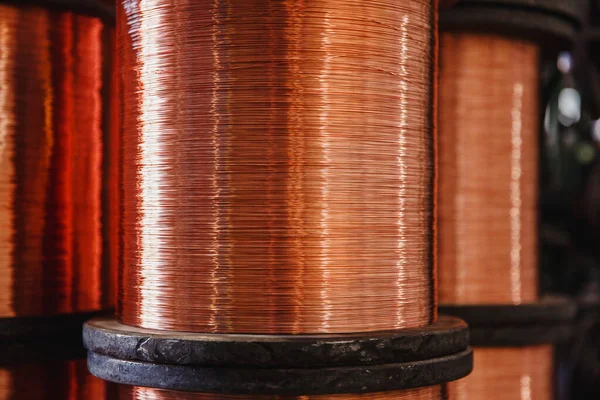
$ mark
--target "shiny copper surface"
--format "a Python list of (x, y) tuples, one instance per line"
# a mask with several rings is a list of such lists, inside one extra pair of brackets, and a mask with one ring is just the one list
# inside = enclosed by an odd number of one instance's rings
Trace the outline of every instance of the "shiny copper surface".
[(67, 361), (38, 364), (24, 364), (8, 367), (0, 367), (0, 400), (114, 400), (118, 397), (116, 385), (108, 384), (88, 373), (85, 360)]
[(448, 384), (448, 395), (450, 400), (478, 400), (482, 399), (497, 400), (548, 400), (553, 398), (553, 383), (552, 379), (553, 351), (552, 346), (541, 346), (518, 348), (474, 348), (474, 370), (468, 377)]
[[(516, 304), (537, 301), (537, 207), (538, 65), (539, 49), (534, 43), (485, 34), (465, 33), (442, 33), (440, 45), (440, 94), (438, 147), (439, 169), (439, 190), (437, 199), (439, 243), (438, 257), (440, 302), (451, 304)], [(448, 385), (448, 396), (454, 400), (486, 399), (495, 400), (547, 400), (552, 398), (552, 346), (518, 348), (476, 348), (474, 352), (474, 370), (468, 377)]]
[(224, 1), (125, 0), (118, 8), (117, 25), (122, 66), (123, 266), (120, 317), (124, 323), (147, 328), (204, 332), (271, 333), (323, 333), (371, 331), (428, 325), (434, 318), (432, 279), (432, 156), (431, 91), (433, 5), (431, 0), (356, 0)]
[(102, 105), (101, 95), (103, 59), (102, 38), (106, 30), (98, 19), (67, 13), (56, 13), (33, 7), (21, 8), (0, 4), (0, 317), (49, 314), (94, 310), (107, 307), (110, 302), (103, 294), (105, 285), (101, 264), (100, 200)]
[(102, 212), (103, 216), (102, 223), (104, 243), (103, 250), (103, 267), (108, 284), (104, 285), (108, 289), (106, 295), (112, 305), (117, 303), (118, 273), (120, 265), (121, 249), (120, 229), (121, 223), (120, 217), (121, 213), (121, 189), (120, 185), (121, 179), (120, 167), (121, 163), (121, 134), (119, 124), (119, 115), (121, 111), (120, 98), (119, 60), (114, 29), (110, 29), (103, 41), (105, 46), (105, 53), (110, 56), (111, 68), (107, 69), (103, 80), (110, 83), (105, 91), (109, 106), (104, 119), (103, 152), (103, 175)]
[(441, 37), (440, 73), (439, 144), (439, 194), (438, 201), (440, 302), (455, 304), (477, 304), (488, 303), (517, 304), (537, 300), (537, 222), (538, 48), (534, 43), (485, 34), (463, 33), (443, 33)]
[(178, 392), (149, 388), (121, 386), (119, 390), (120, 395), (120, 399), (139, 400), (241, 400), (250, 398), (254, 400), (360, 400), (441, 400), (446, 398), (444, 391), (441, 386), (434, 386), (395, 392), (359, 394), (335, 395), (293, 396), (255, 396), (235, 395), (213, 394), (205, 394)]

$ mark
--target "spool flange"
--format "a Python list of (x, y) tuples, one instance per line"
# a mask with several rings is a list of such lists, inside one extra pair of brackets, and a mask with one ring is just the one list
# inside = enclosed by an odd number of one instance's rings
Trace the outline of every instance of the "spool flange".
[(440, 26), (445, 31), (466, 31), (474, 30), (488, 33), (492, 32), (537, 41), (545, 48), (560, 50), (565, 49), (572, 44), (581, 25), (582, 18), (581, 11), (581, 0), (461, 0), (457, 5), (440, 13)]
[(358, 393), (398, 390), (439, 384), (466, 376), (472, 370), (472, 351), (468, 346), (468, 328), (462, 320), (451, 317), (441, 317), (438, 321), (428, 327), (367, 334), (297, 335), (203, 334), (152, 330), (130, 327), (109, 319), (98, 319), (88, 322), (84, 328), (84, 344), (89, 351), (88, 364), (90, 371), (98, 377), (115, 383), (175, 390), (215, 393), (300, 395), (315, 394)]
[(85, 321), (95, 317), (113, 314), (109, 311), (102, 312), (87, 312), (64, 314), (49, 316), (28, 316), (0, 318), (0, 365), (11, 365), (21, 363), (28, 363), (40, 361), (76, 359), (86, 357), (81, 337), (81, 328)]
[(446, 314), (458, 316), (468, 322), (470, 329), (470, 343), (474, 346), (524, 346), (555, 343), (569, 338), (573, 329), (572, 323), (577, 311), (575, 303), (565, 298), (548, 296), (538, 302), (518, 305), (441, 305), (440, 310)]

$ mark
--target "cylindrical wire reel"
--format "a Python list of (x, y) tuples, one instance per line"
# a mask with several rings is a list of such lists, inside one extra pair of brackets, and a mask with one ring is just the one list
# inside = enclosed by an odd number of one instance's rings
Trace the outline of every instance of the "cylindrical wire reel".
[(440, 189), (438, 200), (439, 258), (441, 311), (464, 318), (470, 326), (472, 343), (475, 347), (475, 363), (479, 367), (470, 378), (450, 386), (449, 391), (464, 396), (500, 398), (525, 391), (535, 398), (547, 398), (552, 391), (550, 367), (552, 351), (547, 345), (568, 337), (576, 308), (570, 300), (553, 297), (539, 299), (537, 291), (537, 142), (539, 127), (539, 60), (547, 54), (554, 54), (572, 44), (578, 25), (580, 8), (577, 2), (533, 0), (465, 0), (440, 15), (440, 136), (438, 149)]
[(148, 396), (198, 398), (418, 398), (437, 399), (445, 397), (444, 383), (467, 375), (472, 367), (466, 324), (457, 318), (437, 317), (434, 283), (433, 241), (433, 87), (436, 14), (435, 1), (285, 1), (213, 2), (121, 2), (117, 16), (121, 68), (122, 152), (120, 164), (122, 219), (121, 305), (118, 319), (91, 320), (83, 330), (90, 371), (100, 378), (137, 387), (124, 389), (123, 399)]
[(114, 306), (114, 275), (102, 259), (102, 194), (103, 190), (102, 142), (108, 128), (110, 87), (107, 83), (111, 70), (114, 10), (110, 4), (99, 1), (0, 1), (0, 265), (0, 397), (13, 399), (50, 397), (57, 398), (106, 398), (106, 384), (88, 374), (82, 359), (86, 354), (81, 341), (81, 328), (86, 319), (109, 312)]

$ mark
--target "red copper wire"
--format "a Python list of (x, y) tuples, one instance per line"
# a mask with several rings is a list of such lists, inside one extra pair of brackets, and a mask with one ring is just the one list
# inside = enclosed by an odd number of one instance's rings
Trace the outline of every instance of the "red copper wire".
[(0, 5), (0, 317), (64, 313), (102, 309), (113, 303), (103, 295), (105, 285), (101, 263), (100, 203), (102, 104), (101, 98), (103, 58), (101, 41), (105, 28), (98, 19), (66, 13), (51, 12), (40, 8)]
[(67, 361), (39, 364), (22, 364), (0, 368), (0, 400), (115, 400), (118, 395), (116, 385), (110, 385), (88, 373), (85, 360), (78, 361)]
[[(399, 391), (380, 393), (340, 395), (295, 396), (252, 396), (252, 400), (361, 400), (420, 400), (445, 399), (444, 389), (440, 386), (429, 386), (431, 387), (420, 388), (403, 391)], [(121, 386), (119, 393), (122, 400), (128, 399), (133, 400), (241, 400), (250, 398), (249, 396), (239, 395), (207, 394), (187, 393), (148, 388)]]
[(360, 332), (423, 326), (435, 319), (432, 280), (432, 143), (431, 104), (433, 0), (309, 0), (232, 2), (225, 0), (182, 2), (173, 0), (131, 1), (122, 1), (117, 18), (123, 86), (123, 265), (120, 317), (124, 323), (147, 328), (207, 332), (266, 333), (274, 334)]
[(453, 304), (478, 304), (487, 303), (516, 304), (535, 301), (537, 297), (537, 215), (538, 47), (532, 43), (485, 34), (459, 33), (443, 33), (441, 37), (439, 168), (439, 256), (440, 301)]
[[(538, 47), (533, 43), (487, 34), (445, 32), (441, 36), (440, 77), (439, 192), (438, 197), (440, 302), (451, 304), (517, 304), (537, 301), (537, 249), (536, 236), (538, 97)], [(474, 353), (474, 371), (470, 376), (448, 385), (449, 397), (456, 400), (497, 399), (545, 400), (552, 398), (552, 346), (538, 346), (521, 348), (475, 348)]]

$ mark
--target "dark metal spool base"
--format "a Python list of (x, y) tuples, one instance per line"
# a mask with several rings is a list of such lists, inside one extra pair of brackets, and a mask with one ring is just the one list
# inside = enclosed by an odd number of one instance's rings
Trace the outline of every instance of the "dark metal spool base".
[(103, 315), (111, 315), (112, 311), (103, 311), (101, 312), (87, 312), (38, 317), (22, 317), (0, 318), (0, 365), (10, 365), (42, 361), (78, 359), (84, 358), (86, 353), (82, 343), (81, 330), (85, 320)]
[(115, 10), (110, 1), (94, 0), (0, 0), (0, 4), (11, 4), (17, 6), (36, 6), (51, 10), (64, 11), (100, 18), (105, 22), (111, 25), (115, 25)]
[(572, 43), (581, 24), (580, 5), (580, 0), (461, 0), (455, 7), (440, 12), (440, 26), (443, 31), (449, 31), (456, 30), (461, 31), (470, 30), (488, 33), (498, 33), (510, 36), (537, 41), (546, 49), (559, 50), (568, 48)]
[(372, 365), (387, 363), (424, 360), (459, 353), (468, 347), (468, 329), (466, 324), (458, 318), (441, 316), (437, 322), (427, 327), (397, 331), (353, 334), (307, 335), (208, 334), (141, 329), (122, 324), (113, 319), (99, 318), (85, 324), (83, 333), (85, 346), (90, 351), (119, 359), (146, 362), (187, 365), (276, 367), (285, 368), (311, 368), (335, 366)]
[(529, 10), (543, 13), (554, 14), (570, 20), (577, 25), (581, 25), (582, 21), (584, 9), (583, 5), (585, 0), (461, 0), (459, 4), (465, 5), (469, 4), (480, 5), (491, 5)]
[(470, 345), (489, 347), (496, 346), (524, 346), (555, 343), (566, 339), (572, 334), (572, 323), (577, 311), (575, 303), (565, 298), (557, 297), (547, 297), (536, 303), (517, 305), (440, 305), (440, 311), (446, 314), (458, 316), (468, 322), (470, 329)]
[(298, 395), (309, 394), (360, 393), (405, 389), (433, 385), (465, 377), (472, 369), (472, 353), (468, 345), (468, 331), (465, 323), (454, 317), (441, 317), (435, 324), (422, 328), (385, 332), (333, 335), (281, 335), (203, 334), (149, 330), (130, 327), (108, 319), (95, 319), (84, 326), (84, 344), (89, 351), (88, 364), (90, 371), (100, 378), (118, 383), (176, 390), (221, 393)]
[(469, 348), (461, 353), (431, 360), (369, 366), (320, 368), (278, 369), (209, 367), (148, 363), (116, 359), (90, 352), (88, 356), (88, 367), (91, 373), (100, 378), (117, 383), (182, 391), (217, 393), (282, 395), (296, 395), (361, 393), (399, 390), (434, 385), (462, 378), (472, 371), (472, 350)]

